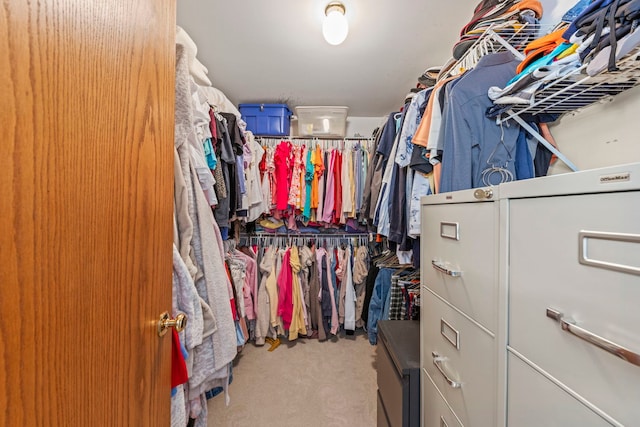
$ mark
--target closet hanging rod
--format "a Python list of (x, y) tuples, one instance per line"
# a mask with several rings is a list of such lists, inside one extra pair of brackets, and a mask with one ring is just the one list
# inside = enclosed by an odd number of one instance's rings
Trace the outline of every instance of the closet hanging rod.
[(282, 137), (274, 136), (254, 136), (258, 140), (266, 139), (273, 140), (318, 140), (341, 141), (371, 141), (375, 139), (371, 137), (314, 137), (292, 136), (280, 136)]
[(239, 235), (241, 238), (262, 237), (286, 237), (309, 238), (314, 238), (319, 237), (324, 238), (331, 237), (340, 238), (363, 237), (367, 237), (372, 233), (361, 232), (363, 233), (272, 233), (264, 232), (266, 233), (244, 234)]

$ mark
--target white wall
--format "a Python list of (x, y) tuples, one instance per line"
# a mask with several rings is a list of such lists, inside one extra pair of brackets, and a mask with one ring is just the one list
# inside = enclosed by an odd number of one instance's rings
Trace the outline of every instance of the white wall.
[(346, 128), (346, 137), (355, 137), (359, 136), (366, 137), (371, 137), (372, 133), (375, 128), (380, 127), (384, 124), (387, 118), (385, 117), (347, 117)]
[(543, 29), (549, 29), (557, 24), (562, 18), (565, 13), (579, 1), (577, 0), (540, 0), (543, 7), (543, 16), (540, 23)]
[[(581, 170), (636, 162), (640, 162), (640, 117), (637, 113), (640, 109), (640, 87), (636, 87), (617, 96), (610, 102), (594, 105), (572, 114), (565, 115), (550, 128), (561, 152), (567, 156)], [(570, 171), (565, 165), (558, 161), (550, 170), (550, 174), (566, 173)]]

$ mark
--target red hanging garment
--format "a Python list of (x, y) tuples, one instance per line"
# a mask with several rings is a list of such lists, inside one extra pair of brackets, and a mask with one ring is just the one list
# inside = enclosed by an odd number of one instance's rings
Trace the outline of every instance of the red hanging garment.
[(334, 162), (334, 196), (335, 202), (334, 223), (339, 223), (342, 212), (342, 153), (337, 152)]
[(291, 143), (287, 142), (281, 142), (276, 149), (274, 157), (275, 168), (276, 188), (276, 209), (281, 210), (286, 210), (288, 206), (288, 200), (290, 185), (291, 184), (289, 179), (290, 173), (289, 169), (290, 167)]
[(184, 357), (182, 351), (178, 333), (175, 328), (171, 328), (172, 332), (172, 349), (171, 388), (173, 388), (185, 383), (188, 381), (188, 373)]

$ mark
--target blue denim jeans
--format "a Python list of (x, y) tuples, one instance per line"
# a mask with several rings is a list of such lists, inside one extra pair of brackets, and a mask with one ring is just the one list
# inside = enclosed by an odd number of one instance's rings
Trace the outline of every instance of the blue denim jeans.
[(388, 305), (388, 298), (391, 285), (391, 277), (394, 271), (393, 269), (387, 268), (382, 268), (376, 278), (369, 308), (367, 328), (369, 340), (372, 345), (377, 344), (377, 324), (378, 320), (382, 320), (385, 309), (388, 310), (384, 305)]
[(580, 15), (583, 11), (591, 2), (591, 0), (579, 0), (576, 4), (563, 15), (562, 20), (564, 22), (572, 22), (576, 17)]

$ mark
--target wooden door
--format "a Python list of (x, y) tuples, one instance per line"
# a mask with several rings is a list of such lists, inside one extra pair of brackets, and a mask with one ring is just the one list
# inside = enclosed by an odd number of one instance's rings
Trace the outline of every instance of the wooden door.
[(0, 426), (169, 426), (170, 410), (170, 333), (160, 339), (155, 329), (160, 312), (171, 309), (175, 26), (174, 0), (5, 0), (0, 7), (0, 369)]

